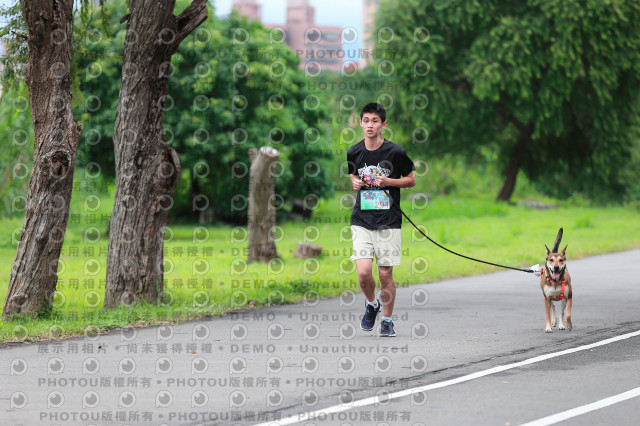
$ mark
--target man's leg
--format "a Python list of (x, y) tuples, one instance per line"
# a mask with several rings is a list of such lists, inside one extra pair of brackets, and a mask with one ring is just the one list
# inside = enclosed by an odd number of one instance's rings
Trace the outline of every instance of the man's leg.
[(381, 284), (380, 298), (383, 305), (383, 313), (384, 317), (391, 317), (393, 312), (394, 304), (396, 296), (396, 286), (393, 277), (393, 266), (378, 266), (378, 272)]
[(365, 305), (365, 311), (361, 321), (361, 328), (365, 331), (371, 331), (374, 327), (377, 315), (381, 309), (380, 302), (375, 297), (375, 280), (372, 273), (372, 259), (364, 258), (355, 260), (358, 273), (358, 280), (363, 293), (367, 299), (367, 303)]
[(372, 269), (373, 259), (364, 258), (362, 259), (357, 259), (355, 262), (358, 275), (358, 282), (362, 291), (366, 298), (368, 302), (374, 301), (375, 297), (375, 289), (376, 285), (375, 280), (373, 276)]
[(378, 233), (375, 250), (378, 266), (378, 273), (381, 284), (380, 298), (383, 305), (383, 316), (380, 329), (380, 337), (392, 337), (396, 336), (393, 323), (392, 318), (396, 295), (396, 286), (393, 277), (393, 265), (400, 265), (401, 257), (401, 233), (400, 229), (385, 229)]
[(358, 282), (362, 291), (366, 298), (365, 311), (361, 323), (362, 330), (367, 331), (371, 331), (375, 324), (376, 318), (381, 308), (380, 303), (375, 297), (375, 289), (376, 285), (372, 270), (374, 251), (372, 232), (366, 229), (356, 226), (352, 226), (352, 233), (354, 253), (352, 258), (355, 262), (358, 275)]

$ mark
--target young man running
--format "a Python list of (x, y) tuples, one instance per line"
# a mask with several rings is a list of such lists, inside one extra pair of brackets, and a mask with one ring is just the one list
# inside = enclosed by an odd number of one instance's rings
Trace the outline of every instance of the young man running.
[[(361, 326), (364, 331), (372, 331), (382, 304), (383, 314), (380, 330), (380, 337), (394, 337), (395, 333), (392, 317), (396, 293), (396, 287), (393, 278), (393, 267), (401, 264), (401, 231), (402, 217), (399, 209), (400, 203), (400, 188), (406, 188), (415, 186), (414, 165), (407, 155), (404, 149), (381, 136), (382, 129), (387, 126), (385, 109), (378, 103), (369, 103), (362, 108), (360, 124), (364, 133), (364, 139), (352, 146), (347, 153), (348, 166), (353, 189), (357, 191), (356, 201), (351, 218), (351, 226), (353, 245), (353, 259), (356, 264), (359, 284), (367, 300)], [(380, 300), (375, 297), (376, 283), (372, 272), (374, 255), (377, 261), (379, 278), (381, 283)]]

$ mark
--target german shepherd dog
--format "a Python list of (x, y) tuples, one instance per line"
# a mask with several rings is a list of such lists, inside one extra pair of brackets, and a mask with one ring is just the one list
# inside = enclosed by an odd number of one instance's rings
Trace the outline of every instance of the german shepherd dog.
[[(546, 262), (545, 267), (540, 269), (540, 275), (541, 279), (540, 284), (545, 301), (545, 307), (546, 321), (545, 332), (550, 333), (557, 322), (559, 330), (572, 330), (571, 312), (572, 302), (572, 292), (571, 279), (566, 266), (566, 252), (567, 246), (558, 254), (558, 248), (562, 237), (563, 229), (560, 228), (552, 252), (545, 244), (546, 252)], [(553, 301), (561, 301), (561, 310), (557, 321)]]

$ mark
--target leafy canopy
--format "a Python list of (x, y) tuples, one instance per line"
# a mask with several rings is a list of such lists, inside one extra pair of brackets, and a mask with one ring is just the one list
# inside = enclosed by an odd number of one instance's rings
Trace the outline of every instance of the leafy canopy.
[[(505, 168), (519, 138), (530, 138), (530, 143), (517, 146), (522, 150), (521, 170), (549, 194), (566, 198), (577, 192), (599, 201), (623, 200), (640, 196), (638, 166), (638, 102), (640, 90), (640, 3), (633, 0), (486, 0), (407, 0), (382, 2), (377, 19), (378, 35), (377, 52), (380, 61), (387, 59), (400, 83), (404, 113), (416, 127), (423, 126), (431, 132), (426, 148), (431, 155), (456, 151), (470, 157), (480, 156), (487, 148), (496, 153)], [(425, 96), (430, 100), (428, 109), (416, 109)]]
[[(280, 163), (276, 169), (276, 190), (281, 200), (306, 199), (308, 207), (313, 207), (318, 199), (332, 192), (326, 160), (332, 156), (322, 126), (329, 113), (320, 93), (309, 87), (297, 57), (284, 42), (281, 34), (267, 29), (257, 22), (250, 22), (234, 13), (225, 20), (212, 16), (182, 43), (173, 57), (164, 117), (165, 138), (178, 152), (183, 172), (171, 213), (174, 218), (198, 217), (206, 204), (215, 218), (246, 223), (246, 209), (240, 209), (249, 190), (249, 148), (271, 145), (280, 151)], [(114, 177), (113, 129), (122, 68), (122, 56), (126, 25), (118, 22), (128, 12), (127, 1), (104, 2), (103, 7), (93, 7), (90, 1), (76, 16), (72, 54), (72, 70), (74, 114), (84, 129), (78, 152), (77, 167), (90, 167), (108, 179)], [(14, 72), (5, 74), (10, 85), (19, 84), (26, 46), (22, 37), (14, 36), (16, 54), (6, 56)], [(10, 12), (15, 18), (14, 29), (22, 25), (19, 7), (13, 7)], [(176, 11), (185, 8), (189, 2), (177, 1)], [(195, 212), (193, 208), (196, 195), (200, 201)]]

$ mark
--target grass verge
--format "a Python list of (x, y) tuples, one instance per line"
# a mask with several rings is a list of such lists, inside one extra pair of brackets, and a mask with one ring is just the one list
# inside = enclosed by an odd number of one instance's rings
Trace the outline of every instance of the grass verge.
[[(51, 313), (39, 318), (20, 317), (0, 323), (0, 341), (33, 341), (99, 333), (115, 327), (173, 323), (195, 319), (253, 306), (287, 303), (337, 296), (345, 290), (360, 294), (353, 262), (349, 259), (351, 248), (349, 224), (350, 210), (345, 206), (349, 194), (342, 194), (330, 200), (322, 201), (309, 221), (283, 223), (277, 233), (277, 247), (282, 259), (265, 264), (246, 264), (246, 228), (223, 226), (169, 225), (166, 232), (165, 251), (165, 301), (157, 304), (144, 304), (108, 311), (103, 310), (107, 241), (106, 228), (113, 201), (110, 197), (81, 196), (74, 198), (59, 269), (59, 282)], [(453, 250), (469, 256), (516, 267), (544, 262), (544, 244), (551, 245), (559, 228), (564, 227), (563, 244), (568, 244), (569, 263), (575, 259), (601, 253), (619, 251), (640, 246), (640, 225), (637, 208), (574, 206), (562, 203), (555, 209), (539, 210), (477, 198), (439, 196), (428, 202), (420, 197), (411, 202), (405, 194), (402, 208), (435, 240)], [(498, 268), (465, 260), (444, 252), (427, 241), (405, 221), (403, 228), (403, 264), (395, 269), (394, 276), (399, 286), (438, 281), (449, 278), (490, 273)], [(4, 301), (17, 244), (16, 238), (23, 221), (16, 219), (0, 220), (3, 231), (0, 243), (0, 300)], [(313, 242), (323, 247), (323, 255), (316, 259), (293, 259), (293, 253), (299, 241)], [(513, 277), (524, 285), (535, 285), (529, 276), (513, 271)]]

